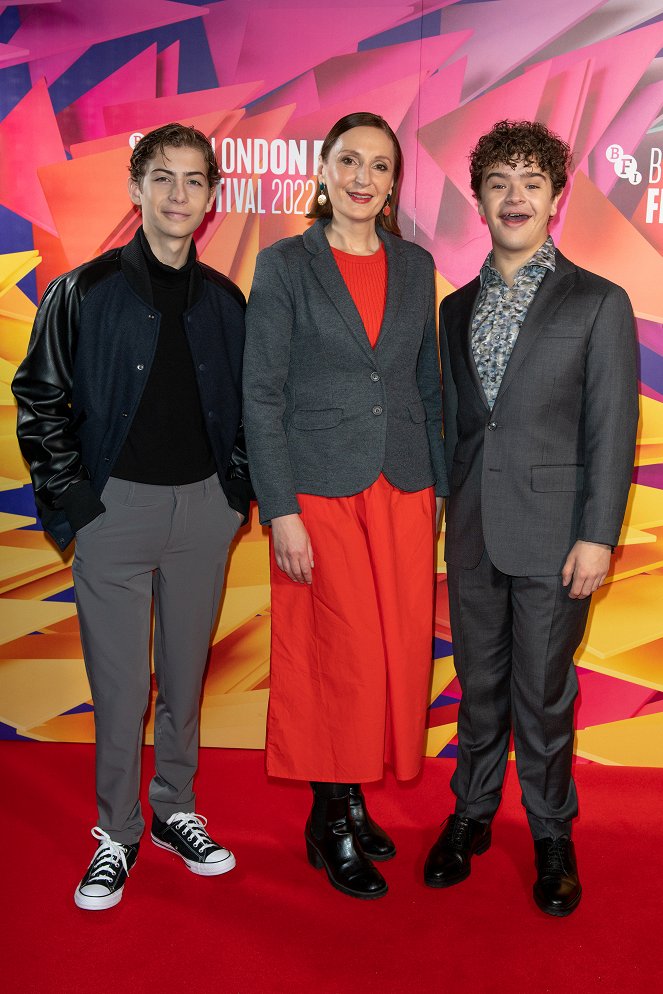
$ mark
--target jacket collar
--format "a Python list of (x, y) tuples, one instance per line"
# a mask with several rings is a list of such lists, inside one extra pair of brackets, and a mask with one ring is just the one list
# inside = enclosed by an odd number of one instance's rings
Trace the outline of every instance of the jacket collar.
[(557, 250), (555, 250), (555, 269), (546, 273), (529, 307), (524, 321), (520, 329), (505, 371), (494, 405), (493, 410), (509, 387), (527, 355), (545, 327), (550, 321), (572, 288), (577, 272), (576, 267)]
[[(555, 248), (555, 269), (547, 272), (529, 307), (510, 357), (493, 407), (493, 411), (508, 388), (540, 333), (551, 319), (571, 289), (578, 269), (559, 250)], [(480, 288), (480, 279), (477, 277), (459, 290), (449, 305), (455, 313), (454, 322), (462, 330), (461, 339), (463, 356), (473, 382), (485, 409), (489, 408), (477, 370), (471, 346), (471, 327), (473, 314)]]
[(378, 226), (376, 231), (385, 248), (387, 256), (387, 294), (385, 310), (375, 350), (371, 347), (363, 323), (336, 263), (324, 230), (329, 222), (318, 220), (303, 235), (304, 246), (311, 256), (311, 267), (322, 287), (359, 345), (366, 354), (372, 356), (382, 345), (394, 326), (404, 289), (407, 265), (403, 241)]
[[(134, 292), (149, 306), (153, 308), (153, 295), (149, 272), (144, 252), (141, 243), (141, 234), (142, 228), (138, 228), (131, 241), (120, 250), (120, 266), (124, 275)], [(189, 284), (187, 308), (189, 308), (200, 299), (204, 290), (204, 280), (200, 265), (196, 264), (192, 269)]]

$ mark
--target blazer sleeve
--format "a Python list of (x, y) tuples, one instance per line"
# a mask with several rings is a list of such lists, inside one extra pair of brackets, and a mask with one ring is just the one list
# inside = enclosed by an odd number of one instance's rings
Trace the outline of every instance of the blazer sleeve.
[(599, 308), (591, 331), (586, 358), (584, 419), (585, 439), (583, 506), (578, 538), (585, 541), (615, 546), (618, 542), (632, 475), (638, 418), (637, 346), (633, 311), (627, 294), (621, 287), (611, 285)]
[(63, 510), (74, 532), (104, 511), (104, 505), (91, 489), (88, 472), (81, 460), (80, 444), (76, 434), (70, 405), (72, 388), (74, 357), (78, 331), (80, 306), (79, 293), (74, 281), (66, 274), (49, 285), (37, 311), (27, 355), (17, 371), (11, 386), (18, 405), (17, 434), (23, 456), (29, 464), (37, 506), (45, 528), (58, 509)]
[(442, 371), (443, 421), (445, 454), (448, 479), (451, 480), (452, 465), (454, 454), (458, 440), (457, 416), (458, 406), (458, 395), (452, 372), (447, 328), (444, 317), (444, 301), (440, 304), (439, 319), (440, 350)]
[(435, 291), (434, 272), (428, 282), (429, 286), (427, 318), (417, 366), (417, 379), (419, 392), (426, 411), (426, 422), (431, 460), (436, 479), (435, 488), (436, 496), (445, 497), (449, 494), (442, 430), (442, 398), (440, 384), (440, 365), (435, 316)]
[(267, 524), (275, 517), (300, 512), (283, 421), (286, 404), (285, 392), (289, 366), (291, 339), (296, 318), (291, 285), (284, 254), (272, 246), (259, 253), (246, 315), (246, 339), (243, 376), (243, 400), (244, 426), (251, 477), (258, 501), (261, 523)]

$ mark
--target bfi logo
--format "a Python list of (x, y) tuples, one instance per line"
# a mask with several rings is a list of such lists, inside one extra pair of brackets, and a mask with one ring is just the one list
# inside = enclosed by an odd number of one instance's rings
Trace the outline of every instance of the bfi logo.
[[(663, 190), (661, 186), (663, 179), (663, 149), (655, 147), (651, 149), (645, 211), (645, 224), (663, 223)], [(607, 147), (605, 154), (607, 159), (613, 166), (616, 174), (619, 178), (628, 180), (632, 185), (637, 185), (642, 182), (643, 177), (635, 157), (625, 152), (621, 146), (615, 143)]]
[(638, 166), (636, 158), (629, 154), (625, 154), (623, 148), (618, 144), (612, 144), (606, 150), (606, 159), (612, 163), (615, 173), (619, 178), (626, 179), (633, 185), (638, 185), (642, 180), (642, 175), (638, 170)]

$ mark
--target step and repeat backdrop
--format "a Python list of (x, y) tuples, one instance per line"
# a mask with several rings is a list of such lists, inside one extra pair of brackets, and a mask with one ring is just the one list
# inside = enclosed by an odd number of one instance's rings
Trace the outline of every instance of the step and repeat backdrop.
[[(546, 5), (519, 0), (385, 2), (381, 0), (222, 0), (215, 2), (33, 0), (0, 7), (0, 736), (10, 739), (93, 741), (93, 711), (80, 650), (70, 564), (45, 537), (36, 520), (28, 472), (15, 439), (11, 379), (26, 350), (37, 301), (51, 278), (130, 238), (139, 222), (125, 191), (130, 150), (140, 134), (171, 120), (196, 125), (214, 140), (223, 173), (215, 208), (196, 240), (200, 259), (232, 277), (248, 296), (258, 249), (306, 227), (320, 142), (333, 122), (348, 112), (365, 109), (386, 116), (402, 143), (406, 165), (400, 219), (404, 235), (431, 250), (436, 262), (440, 297), (475, 276), (490, 246), (487, 231), (477, 214), (468, 182), (467, 155), (478, 136), (500, 118), (539, 119), (575, 148), (575, 171), (551, 233), (562, 251), (576, 262), (626, 287), (637, 314), (641, 364), (641, 418), (636, 465), (625, 525), (606, 586), (595, 596), (586, 637), (576, 659), (580, 681), (576, 753), (580, 762), (663, 766), (663, 116), (663, 1), (559, 0)], [(232, 554), (226, 592), (213, 640), (202, 712), (202, 743), (209, 746), (262, 747), (269, 682), (270, 608), (267, 537), (254, 514)], [(459, 691), (450, 636), (442, 535), (438, 554), (436, 632), (426, 749), (429, 756), (454, 756)]]

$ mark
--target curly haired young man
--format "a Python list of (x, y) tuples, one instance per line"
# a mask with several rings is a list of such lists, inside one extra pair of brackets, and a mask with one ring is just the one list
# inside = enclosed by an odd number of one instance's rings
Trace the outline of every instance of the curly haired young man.
[(493, 244), (478, 278), (446, 297), (440, 309), (440, 339), (443, 369), (445, 444), (450, 481), (446, 533), (450, 612), (455, 662), (462, 689), (458, 728), (458, 761), (451, 785), (457, 802), (426, 862), (425, 883), (436, 888), (457, 884), (469, 875), (472, 855), (485, 852), (491, 843), (491, 821), (499, 805), (512, 726), (523, 802), (533, 837), (537, 872), (533, 898), (544, 912), (561, 917), (573, 912), (582, 894), (570, 829), (578, 805), (572, 773), (574, 702), (578, 687), (572, 659), (584, 633), (591, 595), (604, 581), (620, 531), (632, 472), (638, 407), (634, 319), (625, 290), (574, 265), (557, 250), (547, 230), (566, 184), (571, 156), (569, 146), (539, 123), (502, 121), (480, 138), (470, 157), (471, 186)]

